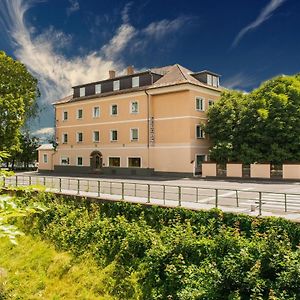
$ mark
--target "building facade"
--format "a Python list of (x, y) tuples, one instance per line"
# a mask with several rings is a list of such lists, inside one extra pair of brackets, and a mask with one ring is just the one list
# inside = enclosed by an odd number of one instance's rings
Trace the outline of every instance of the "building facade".
[(208, 71), (194, 73), (184, 67), (176, 65), (135, 73), (130, 66), (127, 70), (127, 75), (116, 77), (114, 72), (110, 70), (109, 79), (73, 87), (73, 95), (60, 100), (54, 103), (56, 124), (55, 133), (57, 144), (56, 149), (40, 148), (40, 171), (47, 170), (52, 170), (60, 172), (118, 174), (131, 175), (172, 174), (191, 175), (198, 171), (202, 161), (207, 159), (210, 143), (201, 128), (201, 123), (205, 123), (207, 109), (220, 97), (219, 75)]

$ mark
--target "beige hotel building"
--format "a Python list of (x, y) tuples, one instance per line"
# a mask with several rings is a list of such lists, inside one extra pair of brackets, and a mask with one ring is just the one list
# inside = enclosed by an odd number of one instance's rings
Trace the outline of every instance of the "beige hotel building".
[(127, 75), (117, 76), (114, 71), (110, 71), (108, 79), (96, 82), (88, 83), (73, 87), (73, 95), (69, 96), (54, 103), (56, 124), (55, 131), (57, 146), (54, 150), (53, 145), (42, 145), (39, 149), (39, 171), (52, 171), (76, 174), (83, 173), (115, 174), (120, 175), (150, 175), (154, 174), (190, 176), (201, 171), (201, 162), (207, 159), (210, 143), (201, 128), (200, 123), (206, 121), (206, 113), (208, 109), (220, 97), (219, 75), (209, 71), (193, 72), (177, 64), (135, 73), (132, 67), (127, 67)]

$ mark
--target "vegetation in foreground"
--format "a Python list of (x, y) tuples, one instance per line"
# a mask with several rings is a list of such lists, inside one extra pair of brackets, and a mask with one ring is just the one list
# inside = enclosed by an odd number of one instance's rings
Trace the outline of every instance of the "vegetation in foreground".
[[(92, 257), (94, 266), (98, 265), (100, 275), (103, 279), (99, 294), (106, 292), (115, 299), (159, 299), (163, 300), (230, 299), (300, 299), (300, 225), (281, 219), (260, 219), (239, 215), (225, 214), (217, 210), (206, 212), (194, 212), (181, 209), (166, 209), (122, 203), (92, 203), (71, 198), (56, 198), (49, 194), (40, 193), (36, 195), (29, 193), (21, 195), (24, 204), (28, 205), (33, 202), (46, 202), (49, 208), (44, 212), (28, 218), (22, 224), (22, 230), (36, 237), (54, 245), (57, 251), (67, 251), (80, 262), (84, 263), (87, 257)], [(22, 291), (16, 281), (10, 281), (10, 290), (21, 295)], [(26, 274), (29, 281), (32, 274), (29, 270)], [(41, 285), (40, 292), (45, 292), (46, 286)], [(53, 299), (71, 299), (61, 296)], [(8, 281), (11, 276), (8, 271)], [(100, 270), (110, 270), (105, 272)], [(16, 297), (11, 299), (21, 299)]]

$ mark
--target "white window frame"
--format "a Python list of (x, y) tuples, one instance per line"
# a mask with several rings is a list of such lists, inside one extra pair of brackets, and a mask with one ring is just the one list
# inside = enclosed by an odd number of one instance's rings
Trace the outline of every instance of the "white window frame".
[[(195, 99), (195, 107), (196, 111), (204, 112), (205, 110), (205, 98), (200, 96), (196, 96)], [(199, 100), (201, 100), (202, 105), (202, 109), (197, 108), (198, 99)]]
[[(107, 166), (109, 167), (113, 167), (117, 168), (121, 167), (121, 157), (119, 156), (109, 156), (107, 159)], [(109, 161), (110, 158), (119, 158), (120, 162), (120, 165), (118, 166), (110, 166)]]
[[(76, 132), (76, 142), (78, 143), (82, 143), (83, 142), (83, 132)], [(82, 137), (82, 140), (80, 141), (79, 142), (79, 137), (80, 133)]]
[(113, 91), (117, 91), (120, 90), (120, 80), (117, 80), (113, 81)]
[(138, 156), (131, 156), (127, 157), (127, 167), (129, 168), (129, 159), (132, 158), (139, 158), (140, 160), (140, 167), (130, 167), (131, 168), (138, 168), (136, 169), (141, 168), (142, 168), (143, 164), (142, 157)]
[[(130, 128), (130, 140), (131, 142), (135, 142), (139, 141), (139, 128)], [(137, 139), (133, 139), (133, 130), (137, 130)]]
[(213, 76), (211, 74), (207, 74), (207, 84), (211, 86), (212, 86), (213, 82)]
[(86, 94), (86, 88), (84, 87), (80, 87), (79, 89), (79, 93), (80, 97), (84, 97)]
[[(111, 104), (110, 107), (110, 115), (113, 116), (118, 116), (118, 105), (116, 104)], [(112, 109), (114, 105), (115, 106), (117, 107), (117, 113), (115, 114), (114, 115)]]
[[(79, 120), (83, 119), (83, 112), (83, 108), (78, 108), (76, 112), (76, 119)], [(82, 116), (80, 118), (79, 115), (79, 111), (81, 111), (82, 112)]]
[[(70, 158), (66, 156), (61, 156), (60, 159), (60, 165), (70, 165)], [(62, 160), (66, 160), (69, 162), (67, 164), (63, 164), (62, 161)]]
[[(83, 157), (81, 156), (77, 156), (76, 159), (76, 166), (78, 166), (82, 167), (84, 165), (83, 162)], [(82, 164), (78, 164), (78, 159), (81, 158), (82, 160)]]
[(95, 94), (101, 94), (102, 90), (102, 88), (101, 84), (95, 84)]
[(215, 76), (212, 76), (212, 86), (217, 87), (219, 86), (219, 77)]
[[(110, 132), (110, 142), (117, 142), (118, 140), (118, 130), (114, 129), (111, 129)], [(116, 131), (117, 133), (117, 139), (115, 140), (111, 139), (113, 138), (113, 131)]]
[[(68, 111), (67, 110), (63, 110), (62, 115), (62, 119), (63, 121), (67, 121), (68, 119)], [(67, 118), (65, 118), (65, 112), (67, 114)]]
[[(100, 132), (99, 130), (95, 130), (94, 132), (93, 130), (93, 142), (96, 143), (100, 142)], [(98, 132), (98, 138), (99, 138), (97, 141), (95, 138), (95, 132)]]
[(132, 87), (139, 87), (140, 85), (140, 77), (139, 76), (135, 76), (133, 77), (132, 78)]
[[(99, 118), (101, 113), (100, 108), (100, 106), (94, 106), (92, 109), (92, 114), (93, 118)], [(95, 109), (98, 108), (98, 112), (99, 112), (98, 116), (95, 115)]]
[[(133, 101), (130, 101), (130, 105), (129, 110), (130, 114), (138, 114), (139, 112), (139, 101), (135, 100), (131, 100)], [(136, 112), (132, 110), (132, 107), (133, 103), (137, 103), (137, 111)]]
[[(67, 144), (68, 142), (68, 133), (64, 132), (63, 134), (62, 132), (62, 144)], [(65, 138), (64, 138), (66, 134), (67, 138), (67, 140), (65, 143)]]
[(48, 154), (43, 154), (43, 163), (47, 164), (48, 162)]
[[(197, 124), (196, 123), (195, 130), (195, 136), (197, 140), (200, 140), (205, 139), (205, 133), (201, 127), (201, 125)], [(202, 132), (202, 137), (198, 137), (197, 134), (197, 128), (200, 127), (200, 129)]]

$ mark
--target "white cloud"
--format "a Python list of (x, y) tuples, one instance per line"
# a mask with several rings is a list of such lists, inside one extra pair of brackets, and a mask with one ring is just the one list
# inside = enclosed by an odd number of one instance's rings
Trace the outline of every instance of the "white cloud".
[(229, 89), (244, 89), (254, 86), (252, 85), (257, 85), (257, 80), (255, 77), (247, 75), (242, 72), (236, 74), (231, 77), (229, 77), (224, 81), (222, 83), (223, 86)]
[(50, 136), (54, 134), (54, 128), (52, 127), (47, 127), (45, 128), (44, 128), (37, 130), (32, 133), (33, 136), (42, 136), (46, 135)]
[(79, 10), (80, 8), (79, 2), (76, 0), (69, 0), (70, 5), (71, 6), (67, 8), (67, 15), (69, 16), (73, 13)]
[(128, 2), (125, 6), (123, 10), (122, 11), (121, 15), (123, 23), (129, 23), (130, 18), (129, 16), (129, 12), (131, 8), (131, 7), (133, 4), (133, 2)]
[(286, 0), (271, 0), (268, 4), (268, 5), (264, 7), (260, 13), (254, 21), (245, 27), (241, 30), (240, 31), (235, 38), (232, 44), (232, 47), (235, 47), (243, 37), (244, 35), (258, 27), (264, 22), (270, 18), (275, 10), (283, 4)]

